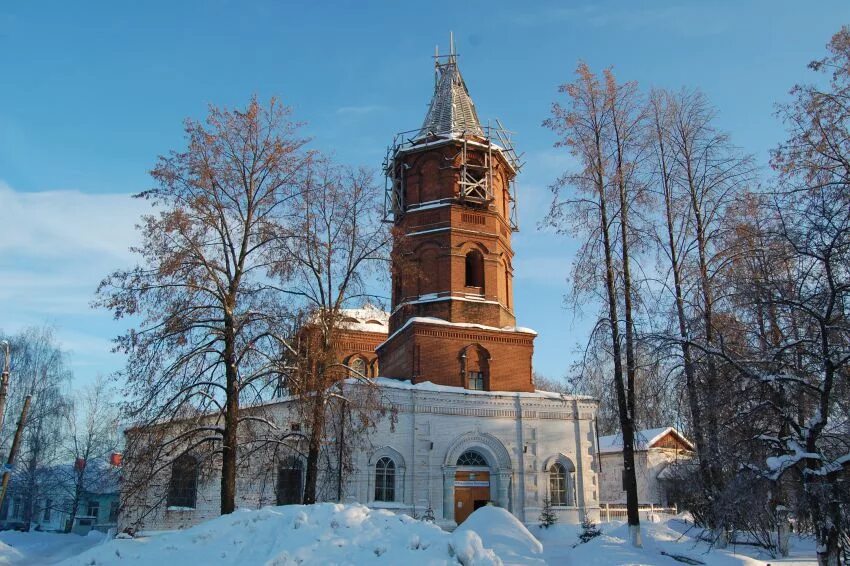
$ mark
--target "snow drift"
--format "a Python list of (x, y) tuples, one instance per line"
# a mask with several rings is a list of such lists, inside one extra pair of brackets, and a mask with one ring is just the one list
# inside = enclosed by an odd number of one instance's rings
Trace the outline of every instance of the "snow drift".
[(454, 533), (458, 534), (467, 531), (479, 536), (485, 547), (490, 548), (508, 565), (546, 565), (542, 557), (543, 546), (516, 517), (505, 509), (489, 505), (480, 508), (470, 515)]
[(484, 548), (481, 538), (474, 531), (464, 530), (450, 535), (435, 525), (384, 510), (374, 510), (359, 504), (348, 505), (326, 503), (308, 506), (297, 505), (265, 508), (260, 510), (240, 510), (185, 530), (134, 539), (116, 539), (91, 549), (61, 563), (68, 566), (75, 565), (137, 564), (158, 566), (176, 564), (227, 564), (280, 566), (302, 564), (342, 565), (369, 564), (406, 565), (457, 565), (472, 566), (499, 565), (503, 563), (493, 550)]

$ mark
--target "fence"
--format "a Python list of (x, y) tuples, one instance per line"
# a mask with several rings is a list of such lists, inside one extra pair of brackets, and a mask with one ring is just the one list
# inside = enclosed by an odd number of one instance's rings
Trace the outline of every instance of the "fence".
[[(627, 509), (625, 505), (601, 503), (600, 506), (600, 520), (606, 522), (613, 520), (627, 520)], [(650, 520), (649, 515), (668, 515), (672, 516), (678, 514), (678, 510), (677, 506), (667, 507), (651, 504), (639, 504), (639, 515), (642, 520)]]

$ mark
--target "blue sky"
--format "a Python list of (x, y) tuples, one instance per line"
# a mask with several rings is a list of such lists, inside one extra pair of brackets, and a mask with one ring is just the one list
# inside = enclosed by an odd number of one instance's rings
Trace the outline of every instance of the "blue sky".
[(575, 242), (536, 231), (549, 199), (547, 187), (570, 160), (552, 147), (553, 135), (541, 127), (559, 84), (569, 80), (579, 58), (598, 70), (612, 65), (620, 79), (637, 80), (643, 87), (699, 87), (719, 109), (719, 124), (732, 133), (733, 140), (764, 163), (783, 131), (771, 112), (793, 83), (808, 79), (807, 62), (822, 55), (826, 41), (850, 15), (848, 2), (459, 2), (217, 2), (7, 2), (0, 6), (0, 329), (11, 332), (31, 324), (54, 323), (80, 380), (120, 368), (124, 360), (109, 351), (109, 339), (123, 328), (106, 313), (87, 307), (99, 279), (112, 269), (133, 264), (127, 249), (135, 240), (133, 224), (144, 205), (126, 196), (151, 186), (147, 173), (158, 155), (182, 146), (182, 119), (204, 116), (207, 104), (244, 105), (254, 92), (264, 99), (276, 95), (295, 110), (315, 148), (334, 153), (344, 162), (378, 168), (394, 132), (419, 127), (433, 88), (432, 54), (436, 43), (447, 49), (449, 29), (455, 31), (460, 66), (482, 119), (497, 118), (516, 133), (515, 142), (527, 161), (518, 183), (521, 231), (515, 238), (516, 308), (520, 324), (538, 329), (534, 367), (546, 375), (563, 376), (577, 346), (585, 342), (589, 321), (562, 308)]

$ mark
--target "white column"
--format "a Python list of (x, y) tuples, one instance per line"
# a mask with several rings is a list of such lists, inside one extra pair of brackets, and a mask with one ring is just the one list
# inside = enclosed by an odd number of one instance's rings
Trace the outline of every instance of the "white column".
[(446, 521), (454, 521), (454, 501), (455, 497), (454, 490), (454, 486), (456, 471), (456, 466), (443, 466), (443, 519)]
[(500, 507), (510, 511), (509, 506), (509, 491), (511, 472), (509, 471), (500, 471), (497, 473), (498, 481), (497, 491), (498, 497), (497, 502)]

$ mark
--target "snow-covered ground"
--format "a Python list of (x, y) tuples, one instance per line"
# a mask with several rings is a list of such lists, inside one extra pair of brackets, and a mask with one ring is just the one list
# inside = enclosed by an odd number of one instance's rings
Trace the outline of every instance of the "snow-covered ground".
[(94, 530), (86, 536), (60, 533), (3, 531), (0, 535), (0, 565), (49, 565), (77, 555), (104, 541), (105, 535)]
[(103, 540), (98, 536), (6, 532), (0, 533), (0, 564), (54, 564), (95, 566), (115, 564), (134, 564), (159, 566), (189, 564), (229, 564), (283, 566), (293, 564), (318, 564), (325, 566), (340, 564), (376, 564), (409, 566), (430, 565), (577, 565), (660, 565), (679, 566), (684, 563), (718, 566), (747, 565), (814, 566), (814, 543), (792, 538), (792, 558), (775, 559), (748, 545), (720, 551), (696, 540), (698, 531), (680, 517), (642, 525), (643, 549), (630, 547), (626, 525), (615, 522), (601, 525), (603, 534), (584, 544), (578, 544), (579, 525), (555, 525), (547, 529), (524, 526), (506, 510), (490, 506), (478, 510), (452, 534), (443, 531), (435, 525), (359, 505), (320, 504), (312, 506), (270, 507), (255, 511), (241, 510), (186, 530), (128, 539)]
[(792, 538), (792, 552), (789, 558), (771, 558), (768, 554), (753, 546), (731, 546), (723, 551), (712, 547), (708, 544), (697, 540), (699, 531), (693, 524), (681, 518), (667, 518), (658, 522), (641, 522), (643, 547), (638, 550), (629, 544), (628, 526), (622, 522), (612, 522), (599, 525), (603, 534), (585, 543), (576, 545), (581, 528), (577, 525), (555, 525), (547, 529), (535, 527), (530, 530), (543, 544), (543, 558), (549, 564), (564, 564), (588, 566), (607, 565), (660, 565), (678, 566), (689, 563), (681, 558), (694, 560), (709, 566), (762, 566), (780, 564), (784, 566), (816, 566), (814, 542)]
[(216, 518), (186, 530), (133, 539), (116, 539), (62, 562), (66, 566), (97, 566), (111, 564), (132, 564), (161, 566), (179, 564), (197, 564), (284, 565), (307, 564), (329, 565), (334, 564), (440, 565), (445, 564), (496, 565), (501, 563), (493, 551), (484, 549), (478, 535), (470, 530), (449, 534), (433, 524), (420, 521), (385, 510), (374, 510), (359, 504), (348, 505), (326, 503), (310, 506), (269, 507), (259, 510), (239, 510), (232, 514)]

